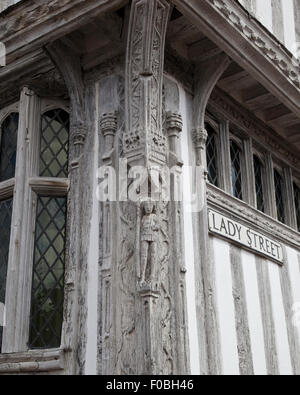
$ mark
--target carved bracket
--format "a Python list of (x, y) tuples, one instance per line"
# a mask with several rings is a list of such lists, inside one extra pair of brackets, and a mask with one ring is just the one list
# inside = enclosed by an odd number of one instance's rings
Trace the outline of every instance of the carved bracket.
[(130, 29), (128, 37), (126, 72), (126, 131), (123, 138), (124, 152), (127, 158), (132, 161), (142, 158), (143, 162), (153, 161), (160, 164), (166, 164), (166, 138), (162, 132), (162, 94), (163, 72), (165, 39), (170, 9), (169, 3), (164, 0), (133, 0), (132, 5), (130, 24)]

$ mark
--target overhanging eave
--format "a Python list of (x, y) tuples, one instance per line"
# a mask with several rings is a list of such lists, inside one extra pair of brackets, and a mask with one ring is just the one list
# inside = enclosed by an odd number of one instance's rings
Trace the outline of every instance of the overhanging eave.
[(242, 8), (239, 3), (235, 1), (211, 0), (171, 0), (178, 9), (184, 15), (204, 33), (207, 37), (213, 41), (237, 63), (246, 70), (258, 81), (292, 111), (300, 118), (300, 69), (299, 62), (295, 60), (292, 56), (276, 39)]

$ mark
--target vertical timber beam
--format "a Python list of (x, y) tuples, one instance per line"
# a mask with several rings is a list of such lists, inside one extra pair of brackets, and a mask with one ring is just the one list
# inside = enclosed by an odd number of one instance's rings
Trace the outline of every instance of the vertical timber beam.
[(208, 101), (213, 89), (221, 76), (232, 61), (223, 53), (213, 58), (199, 64), (196, 73), (196, 79), (194, 103), (194, 125), (195, 129), (193, 133), (194, 144), (196, 152), (196, 165), (200, 167), (201, 177), (199, 188), (199, 199), (202, 203), (199, 213), (194, 213), (194, 219), (196, 227), (198, 231), (198, 249), (196, 252), (196, 289), (199, 290), (197, 307), (198, 319), (198, 332), (200, 348), (200, 359), (201, 373), (206, 374), (221, 374), (221, 365), (219, 359), (220, 352), (219, 351), (218, 328), (216, 317), (215, 289), (214, 284), (214, 275), (210, 257), (209, 246), (207, 194), (207, 171), (206, 148), (207, 133), (205, 129), (205, 113)]
[[(176, 158), (178, 154), (178, 142), (182, 123), (180, 115), (176, 113), (168, 115), (167, 130), (163, 130), (163, 108), (162, 101), (165, 39), (170, 12), (170, 4), (165, 0), (132, 0), (129, 26), (126, 67), (125, 131), (123, 135), (123, 152), (130, 169), (137, 165), (144, 167), (151, 181), (151, 197), (154, 191), (152, 187), (160, 186), (156, 189), (158, 200), (155, 196), (154, 210), (149, 215), (149, 202), (143, 204), (143, 191), (149, 197), (148, 183), (142, 190), (141, 199), (136, 203), (135, 228), (136, 229), (134, 259), (136, 269), (134, 290), (135, 294), (135, 309), (136, 363), (134, 374), (165, 374), (188, 373), (188, 364), (184, 355), (187, 351), (182, 343), (182, 353), (175, 352), (176, 346), (185, 335), (185, 319), (175, 312), (175, 305), (181, 293), (184, 300), (184, 273), (179, 272), (184, 270), (178, 259), (174, 259), (170, 251), (174, 235), (173, 228), (175, 224), (171, 221), (172, 205), (163, 200), (161, 189), (164, 170), (170, 164), (169, 157), (175, 158), (179, 175), (181, 165)], [(150, 219), (156, 224), (150, 231), (151, 235), (146, 230)], [(127, 213), (132, 203), (127, 203)], [(183, 300), (183, 310), (185, 310), (185, 301)], [(173, 281), (175, 275), (178, 281)], [(152, 236), (155, 241), (151, 241)]]
[(73, 51), (58, 40), (48, 45), (45, 49), (48, 55), (62, 75), (69, 93), (71, 106), (70, 144), (69, 163), (70, 191), (68, 201), (68, 241), (67, 262), (65, 284), (65, 302), (64, 321), (62, 339), (62, 345), (66, 350), (70, 352), (67, 357), (67, 370), (69, 374), (83, 374), (85, 362), (85, 331), (86, 322), (85, 318), (86, 312), (85, 300), (86, 296), (86, 270), (84, 269), (87, 264), (87, 258), (82, 251), (82, 242), (88, 238), (82, 232), (84, 190), (83, 164), (82, 166), (83, 150), (87, 133), (87, 128), (85, 98), (85, 89), (82, 72), (80, 59)]

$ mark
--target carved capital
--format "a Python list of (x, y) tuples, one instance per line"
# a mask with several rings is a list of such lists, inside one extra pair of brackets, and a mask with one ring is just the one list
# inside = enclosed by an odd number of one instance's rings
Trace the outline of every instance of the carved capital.
[(78, 123), (74, 123), (71, 128), (71, 144), (73, 145), (74, 149), (73, 160), (71, 164), (72, 169), (74, 169), (78, 168), (81, 155), (82, 155), (82, 150), (85, 143), (87, 132), (87, 130), (85, 126), (80, 122)]
[(104, 159), (110, 157), (114, 147), (114, 139), (117, 132), (118, 123), (116, 111), (112, 113), (107, 113), (103, 114), (100, 123), (100, 128), (103, 134), (104, 138), (104, 142), (105, 150)]
[(117, 116), (115, 112), (113, 113), (107, 113), (103, 114), (100, 123), (100, 127), (102, 132), (105, 138), (106, 137), (111, 135), (113, 136), (116, 134), (117, 130)]
[(195, 146), (196, 149), (205, 150), (206, 148), (206, 143), (208, 135), (206, 130), (204, 129), (195, 129), (193, 132), (193, 142)]
[(173, 137), (175, 135), (177, 138), (179, 135), (180, 132), (181, 134), (183, 126), (182, 117), (179, 113), (172, 112), (168, 112), (167, 114), (166, 123), (167, 132), (169, 137)]

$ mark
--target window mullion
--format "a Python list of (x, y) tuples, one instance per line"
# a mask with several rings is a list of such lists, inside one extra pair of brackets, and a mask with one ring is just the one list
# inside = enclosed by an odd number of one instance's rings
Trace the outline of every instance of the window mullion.
[(297, 225), (296, 214), (296, 209), (294, 196), (293, 183), (292, 169), (288, 167), (289, 168), (284, 168), (283, 179), (284, 177), (284, 192), (286, 200), (285, 210), (286, 214), (286, 224), (296, 230), (298, 229)]
[(23, 211), (24, 193), (26, 173), (25, 168), (26, 159), (27, 115), (27, 110), (26, 112), (28, 98), (25, 93), (27, 91), (24, 89), (21, 94), (19, 120), (16, 163), (15, 180), (15, 192), (13, 202), (13, 209), (11, 227), (10, 250), (9, 258), (8, 262), (7, 279), (6, 306), (6, 325), (3, 331), (3, 336), (2, 353), (9, 353), (18, 352), (18, 348), (16, 345), (15, 338), (17, 302), (18, 287), (19, 269), (21, 258), (21, 251), (22, 221)]
[(11, 295), (7, 320), (10, 330), (7, 330), (7, 347), (6, 352), (23, 352), (29, 350), (27, 345), (29, 326), (31, 285), (33, 242), (34, 224), (32, 220), (35, 209), (35, 195), (29, 186), (28, 179), (38, 174), (38, 156), (40, 109), (40, 100), (34, 92), (26, 87), (21, 91), (19, 133), (16, 174), (16, 191), (14, 205), (14, 210), (15, 214), (13, 222), (14, 226), (12, 238), (13, 247), (10, 260), (11, 270), (11, 274), (9, 282), (9, 286), (11, 290)]
[(220, 186), (223, 190), (229, 194), (232, 194), (232, 188), (231, 165), (230, 149), (229, 128), (229, 123), (230, 122), (226, 121), (221, 123), (220, 128), (220, 163), (219, 165), (220, 173), (219, 177), (220, 181)]

